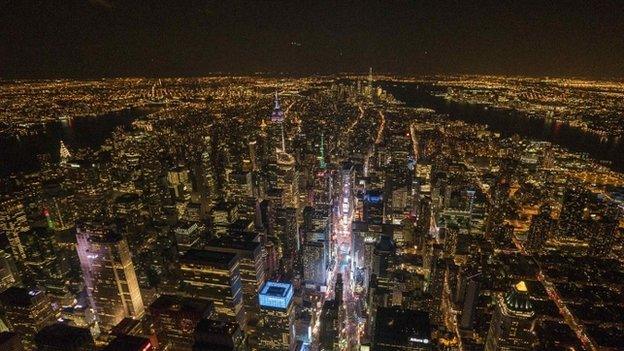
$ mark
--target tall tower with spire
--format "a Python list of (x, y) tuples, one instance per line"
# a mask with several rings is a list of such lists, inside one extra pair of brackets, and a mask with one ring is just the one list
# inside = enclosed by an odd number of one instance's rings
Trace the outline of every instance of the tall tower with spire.
[(319, 151), (319, 157), (318, 155), (319, 163), (319, 167), (322, 169), (326, 169), (327, 166), (325, 161), (324, 152), (324, 133), (322, 133), (321, 136), (321, 141)]
[(276, 90), (275, 94), (274, 107), (273, 111), (271, 115), (271, 121), (275, 123), (282, 123), (284, 120), (285, 115), (281, 108), (278, 96), (278, 92)]
[(61, 139), (60, 146), (60, 151), (59, 149), (61, 163), (66, 163), (69, 159), (71, 156), (71, 155), (68, 149), (65, 145), (63, 141)]

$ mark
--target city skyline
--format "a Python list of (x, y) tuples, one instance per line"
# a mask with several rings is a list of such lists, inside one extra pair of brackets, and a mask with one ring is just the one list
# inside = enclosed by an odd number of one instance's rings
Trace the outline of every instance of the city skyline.
[(28, 1), (0, 4), (0, 63), (0, 351), (624, 351), (624, 72), (622, 4), (614, 2), (313, 2), (140, 2), (113, 0), (93, 0), (76, 2)]

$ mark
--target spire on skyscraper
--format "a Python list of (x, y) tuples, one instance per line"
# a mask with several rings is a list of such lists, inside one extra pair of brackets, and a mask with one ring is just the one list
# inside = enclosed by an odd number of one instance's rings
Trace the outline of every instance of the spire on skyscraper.
[(327, 165), (326, 164), (324, 154), (324, 133), (322, 133), (321, 136), (321, 141), (320, 146), (318, 160), (319, 158), (319, 166), (321, 169), (325, 169)]
[(273, 113), (272, 111), (271, 117), (271, 121), (273, 122), (282, 123), (284, 120), (284, 113), (281, 108), (279, 101), (278, 94), (277, 90), (275, 93), (275, 97), (274, 104), (275, 102)]

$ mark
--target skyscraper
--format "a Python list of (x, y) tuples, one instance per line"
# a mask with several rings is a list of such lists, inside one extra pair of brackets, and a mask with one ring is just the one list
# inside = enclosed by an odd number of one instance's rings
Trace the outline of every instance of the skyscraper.
[(320, 319), (319, 342), (321, 351), (330, 351), (337, 350), (338, 346), (339, 326), (338, 313), (339, 315), (339, 306), (335, 300), (326, 300), (322, 307)]
[(34, 339), (38, 351), (90, 351), (95, 350), (95, 346), (94, 341), (89, 329), (85, 328), (76, 327), (61, 323), (56, 323), (45, 327), (36, 334)]
[(125, 317), (141, 317), (145, 311), (131, 255), (126, 241), (118, 231), (107, 225), (90, 223), (80, 225), (77, 229), (77, 249), (84, 279), (92, 306), (102, 329), (110, 329), (118, 323)]
[(259, 347), (263, 350), (294, 350), (295, 346), (294, 321), (294, 308), (292, 299), (294, 291), (292, 284), (283, 282), (267, 281), (259, 292), (258, 297), (260, 308), (260, 319), (257, 330)]
[(241, 280), (244, 305), (248, 320), (257, 317), (258, 309), (258, 304), (257, 295), (266, 279), (266, 266), (261, 243), (252, 240), (243, 234), (237, 235), (232, 234), (223, 238), (210, 240), (204, 248), (212, 251), (237, 254), (239, 261), (239, 271)]
[(210, 319), (204, 319), (200, 321), (195, 329), (195, 342), (193, 346), (193, 351), (218, 351), (222, 350), (233, 351), (241, 351), (246, 350), (245, 345), (244, 334), (238, 323), (232, 322), (225, 322), (220, 320)]
[(18, 280), (17, 268), (15, 267), (15, 263), (13, 259), (12, 255), (4, 250), (0, 249), (0, 292), (11, 286)]
[(325, 247), (326, 243), (323, 241), (309, 241), (304, 244), (303, 251), (303, 277), (306, 284), (321, 286), (326, 284), (327, 274), (327, 269), (325, 253)]
[(56, 315), (52, 309), (51, 302), (44, 292), (36, 290), (30, 290), (23, 288), (15, 287), (11, 287), (0, 293), (0, 304), (4, 312), (4, 319), (7, 323), (10, 330), (18, 334), (21, 339), (26, 350), (34, 350), (34, 337), (37, 332), (46, 326), (54, 323), (56, 319)]
[(213, 304), (210, 300), (192, 298), (173, 295), (160, 295), (149, 307), (149, 314), (151, 317), (159, 344), (163, 347), (169, 347), (173, 350), (191, 350), (194, 342), (194, 334), (195, 328), (200, 321), (205, 318), (209, 318), (213, 312)]
[(242, 331), (246, 328), (246, 315), (244, 307), (239, 258), (236, 253), (209, 250), (189, 249), (180, 258), (180, 272), (181, 288), (183, 292), (192, 297), (212, 300), (215, 311), (215, 318), (227, 321), (236, 321), (240, 326)]
[(9, 199), (0, 203), (0, 232), (4, 232), (9, 242), (14, 258), (19, 261), (26, 258), (26, 254), (20, 238), (21, 234), (26, 232), (29, 230), (29, 226), (24, 209), (23, 204), (17, 200)]
[(378, 307), (376, 315), (373, 339), (373, 350), (386, 351), (402, 350), (419, 351), (431, 350), (433, 347), (428, 313), (422, 311), (406, 309), (401, 307)]
[(535, 316), (534, 310), (529, 298), (529, 294), (525, 282), (521, 281), (513, 287), (511, 291), (504, 296), (500, 294), (495, 297), (496, 307), (490, 324), (490, 328), (486, 340), (485, 351), (526, 350), (532, 350), (532, 346), (535, 338), (533, 331)]

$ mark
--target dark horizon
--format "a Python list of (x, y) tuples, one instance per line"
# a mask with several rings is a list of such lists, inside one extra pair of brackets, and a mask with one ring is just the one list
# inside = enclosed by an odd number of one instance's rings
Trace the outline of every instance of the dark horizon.
[(95, 0), (83, 2), (9, 2), (1, 8), (0, 77), (6, 79), (29, 78), (61, 78), (201, 76), (214, 74), (252, 74), (256, 72), (285, 73), (294, 75), (329, 74), (344, 72), (366, 72), (370, 66), (376, 71), (411, 75), (470, 74), (599, 78), (608, 79), (624, 77), (624, 40), (624, 3), (615, 1), (550, 3), (528, 2), (452, 2), (417, 4), (402, 2), (348, 5), (337, 3), (299, 4), (276, 2), (230, 2), (226, 3), (194, 1), (168, 4)]

